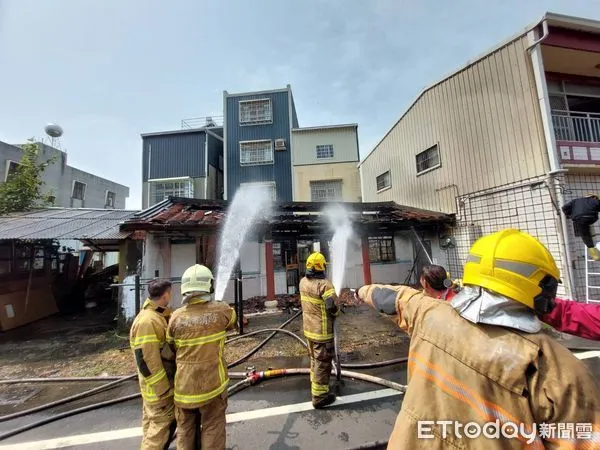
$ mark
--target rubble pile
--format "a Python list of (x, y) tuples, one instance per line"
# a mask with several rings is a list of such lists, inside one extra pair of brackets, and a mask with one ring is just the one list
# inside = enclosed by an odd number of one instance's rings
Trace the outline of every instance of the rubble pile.
[[(278, 308), (282, 309), (293, 308), (300, 308), (300, 296), (297, 294), (282, 294), (274, 296), (278, 304)], [(265, 310), (265, 306), (266, 296), (256, 296), (244, 300), (244, 311), (247, 313), (261, 312)]]
[[(277, 303), (277, 307), (280, 309), (297, 308), (301, 308), (300, 295), (298, 294), (282, 294), (274, 296)], [(261, 312), (265, 310), (265, 306), (266, 296), (256, 296), (244, 300), (244, 313), (250, 313)], [(357, 302), (352, 291), (349, 289), (342, 289), (339, 298), (342, 305), (349, 306), (356, 306)]]

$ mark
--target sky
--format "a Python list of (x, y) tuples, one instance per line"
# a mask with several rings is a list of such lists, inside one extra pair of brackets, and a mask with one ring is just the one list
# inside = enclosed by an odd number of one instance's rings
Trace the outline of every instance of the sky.
[(600, 20), (600, 0), (301, 0), (169, 0), (0, 0), (0, 141), (19, 144), (31, 137), (44, 138), (44, 125), (55, 121), (65, 130), (60, 145), (68, 154), (68, 164), (130, 187), (127, 208), (141, 208), (141, 133), (178, 129), (182, 118), (222, 115), (223, 90), (233, 93), (292, 86), (300, 127), (342, 123), (358, 123), (361, 158), (366, 156), (423, 89), (541, 18), (548, 11)]

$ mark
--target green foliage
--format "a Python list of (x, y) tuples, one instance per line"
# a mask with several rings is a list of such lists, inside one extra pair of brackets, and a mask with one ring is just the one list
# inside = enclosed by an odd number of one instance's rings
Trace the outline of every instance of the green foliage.
[(54, 201), (54, 197), (51, 192), (43, 192), (44, 183), (42, 179), (42, 174), (47, 167), (55, 162), (54, 157), (46, 161), (38, 161), (39, 147), (31, 138), (27, 144), (23, 145), (23, 155), (15, 171), (10, 172), (5, 183), (0, 184), (0, 214), (25, 211), (38, 207), (51, 206)]

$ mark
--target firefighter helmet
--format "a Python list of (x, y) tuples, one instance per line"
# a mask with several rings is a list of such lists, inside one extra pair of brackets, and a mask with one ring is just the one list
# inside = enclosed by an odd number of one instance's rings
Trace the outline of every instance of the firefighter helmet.
[(306, 262), (306, 269), (321, 272), (325, 272), (326, 261), (324, 255), (319, 252), (313, 252), (308, 258)]
[(514, 229), (506, 229), (501, 231), (485, 236), (476, 241), (471, 248), (464, 269), (463, 284), (479, 286), (524, 304), (530, 308), (536, 310), (555, 298), (559, 280), (559, 270), (552, 256), (545, 246), (531, 235)]
[(199, 264), (195, 264), (187, 269), (183, 274), (181, 280), (181, 293), (184, 295), (193, 292), (198, 292), (213, 293), (213, 280), (214, 280), (212, 272), (206, 267)]

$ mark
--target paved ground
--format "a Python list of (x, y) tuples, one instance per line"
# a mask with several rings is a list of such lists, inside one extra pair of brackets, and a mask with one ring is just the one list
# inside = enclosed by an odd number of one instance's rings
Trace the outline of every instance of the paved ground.
[[(401, 405), (401, 396), (395, 391), (362, 382), (348, 380), (340, 387), (341, 399), (327, 410), (315, 411), (309, 402), (307, 377), (300, 376), (266, 381), (243, 391), (230, 398), (227, 429), (229, 449), (259, 449), (282, 450), (309, 449), (347, 449), (369, 442), (387, 440)], [(36, 428), (0, 442), (0, 450), (83, 449), (137, 449), (140, 442), (140, 400), (133, 400), (117, 405), (81, 414)], [(75, 402), (30, 416), (0, 423), (0, 434), (4, 432), (77, 407), (137, 392), (136, 382), (129, 382), (110, 391), (79, 402)], [(38, 392), (25, 407), (63, 397), (98, 385), (92, 383), (35, 385), (30, 394)], [(386, 345), (374, 347), (371, 343), (359, 351), (351, 351), (344, 356), (350, 363), (359, 353), (362, 360), (376, 361), (406, 355), (406, 340), (398, 335), (396, 345), (392, 347)], [(573, 349), (600, 381), (600, 343), (567, 336), (562, 342)], [(257, 358), (234, 370), (241, 371), (251, 363), (258, 369), (285, 367), (308, 367), (307, 358)], [(404, 384), (406, 375), (405, 365), (399, 365), (363, 372), (372, 374)], [(9, 413), (13, 407), (0, 407), (0, 415)], [(382, 328), (377, 334), (390, 337), (387, 329)], [(8, 390), (14, 392), (15, 387)]]
[[(346, 381), (341, 388), (341, 402), (325, 410), (315, 411), (307, 401), (307, 380), (303, 377), (290, 377), (283, 379), (267, 381), (239, 393), (231, 398), (228, 413), (228, 449), (259, 449), (282, 450), (327, 448), (332, 449), (346, 449), (377, 440), (387, 440), (401, 403), (401, 397), (395, 391), (356, 381)], [(82, 414), (29, 431), (1, 442), (0, 450), (81, 449), (139, 449), (140, 435), (139, 423), (140, 401), (134, 400), (116, 406)], [(0, 424), (0, 433), (62, 411), (84, 404), (76, 403), (40, 414)], [(376, 375), (402, 383), (406, 382), (404, 365), (369, 371)], [(576, 351), (600, 380), (600, 344), (595, 351)], [(95, 402), (135, 392), (135, 384), (132, 383), (93, 398)]]

